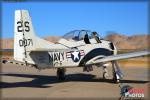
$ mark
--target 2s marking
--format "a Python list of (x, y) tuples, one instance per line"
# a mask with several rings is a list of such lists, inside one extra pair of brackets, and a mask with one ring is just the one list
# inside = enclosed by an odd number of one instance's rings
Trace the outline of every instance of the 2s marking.
[[(23, 32), (24, 31), (29, 32), (30, 31), (29, 22), (28, 21), (22, 22), (24, 21), (18, 21), (17, 23), (18, 27), (17, 25), (17, 31), (19, 32)], [(23, 24), (25, 28), (23, 30)]]

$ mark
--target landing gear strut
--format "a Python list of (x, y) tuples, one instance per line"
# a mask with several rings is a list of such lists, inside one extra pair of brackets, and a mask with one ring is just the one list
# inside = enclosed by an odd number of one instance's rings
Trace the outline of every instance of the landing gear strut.
[(90, 65), (88, 66), (84, 66), (83, 69), (83, 73), (85, 71), (90, 72), (88, 71), (93, 71), (93, 67)]
[(116, 61), (112, 61), (112, 67), (113, 79), (114, 83), (119, 83), (121, 78), (123, 78), (123, 75), (121, 71), (117, 62)]
[(107, 66), (109, 65), (105, 64), (103, 66), (104, 73), (103, 71), (103, 79), (108, 79), (109, 74), (108, 73)]
[(65, 76), (66, 69), (64, 68), (58, 68), (57, 71), (57, 76), (59, 80), (65, 80), (66, 77)]

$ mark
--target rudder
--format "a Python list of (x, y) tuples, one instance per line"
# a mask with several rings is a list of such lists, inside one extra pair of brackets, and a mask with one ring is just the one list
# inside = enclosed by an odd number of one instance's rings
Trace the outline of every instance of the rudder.
[(36, 38), (35, 35), (34, 30), (32, 25), (31, 16), (30, 18), (29, 14), (27, 10), (16, 10), (15, 13), (15, 18), (14, 33), (14, 59), (18, 61), (23, 61), (23, 62), (27, 60), (25, 60), (27, 57), (27, 51), (30, 51), (34, 49), (35, 47)]

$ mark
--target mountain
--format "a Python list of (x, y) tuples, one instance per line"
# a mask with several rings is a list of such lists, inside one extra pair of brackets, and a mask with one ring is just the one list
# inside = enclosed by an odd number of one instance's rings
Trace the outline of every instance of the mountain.
[[(116, 34), (111, 34), (107, 35), (104, 39), (111, 41), (115, 44), (118, 49), (135, 49), (137, 50), (150, 49), (150, 43), (149, 45), (150, 39), (150, 35), (139, 35), (129, 36), (118, 34), (114, 33)], [(13, 39), (0, 39), (0, 45), (1, 43), (0, 49), (13, 49)], [(61, 37), (55, 36), (48, 36), (50, 37), (45, 37), (44, 39), (51, 42), (55, 42), (54, 43), (58, 41)]]
[(13, 43), (14, 43), (13, 39), (9, 38), (5, 39), (0, 39), (0, 49), (12, 49), (13, 47)]
[(105, 39), (111, 41), (115, 44), (118, 49), (137, 49), (135, 50), (139, 49), (138, 50), (150, 49), (150, 43), (149, 45), (150, 41), (150, 35), (140, 35), (128, 36), (117, 34), (111, 34), (107, 36), (106, 35)]

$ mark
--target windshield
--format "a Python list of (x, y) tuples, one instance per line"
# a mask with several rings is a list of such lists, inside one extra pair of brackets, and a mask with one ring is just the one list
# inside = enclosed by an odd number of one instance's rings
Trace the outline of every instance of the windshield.
[[(89, 39), (93, 38), (93, 35), (91, 31), (89, 30), (76, 30), (69, 32), (63, 36), (63, 38), (68, 40), (71, 39), (77, 41), (83, 40), (85, 35), (87, 34), (89, 38)], [(97, 36), (99, 36), (98, 33)]]

